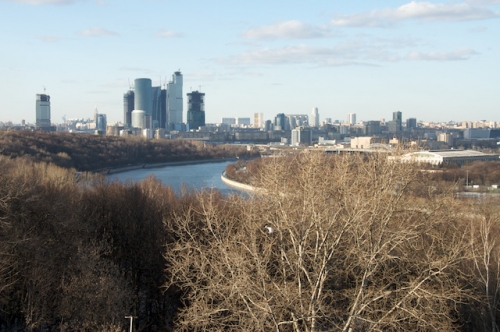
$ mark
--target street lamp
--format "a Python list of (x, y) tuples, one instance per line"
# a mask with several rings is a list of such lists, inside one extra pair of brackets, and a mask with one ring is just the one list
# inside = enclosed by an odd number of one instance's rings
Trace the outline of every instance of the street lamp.
[(125, 316), (126, 319), (130, 319), (130, 327), (129, 331), (132, 332), (133, 330), (133, 318), (138, 318), (133, 316), (129, 315), (131, 316)]

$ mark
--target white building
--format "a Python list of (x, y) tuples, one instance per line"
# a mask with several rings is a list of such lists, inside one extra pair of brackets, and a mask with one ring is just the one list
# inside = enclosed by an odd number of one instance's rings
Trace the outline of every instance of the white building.
[(349, 113), (347, 114), (348, 116), (348, 123), (351, 125), (355, 125), (356, 123), (356, 113)]
[(320, 123), (318, 108), (316, 107), (315, 107), (312, 109), (311, 118), (310, 124), (312, 128), (313, 127), (318, 128)]
[(264, 114), (262, 113), (254, 113), (254, 127), (257, 128), (264, 128)]
[(445, 163), (456, 163), (460, 165), (477, 161), (500, 161), (499, 157), (498, 155), (488, 154), (473, 150), (429, 150), (425, 151), (412, 152), (399, 157), (390, 157), (391, 159), (396, 160), (398, 159), (405, 162), (427, 163), (433, 165), (439, 165)]
[(146, 128), (145, 119), (145, 111), (141, 110), (136, 110), (132, 111), (132, 127), (135, 128), (139, 128), (143, 129)]

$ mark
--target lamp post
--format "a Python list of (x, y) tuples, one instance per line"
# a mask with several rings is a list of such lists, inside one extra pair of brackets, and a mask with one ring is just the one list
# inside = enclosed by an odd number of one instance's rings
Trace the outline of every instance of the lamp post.
[(468, 172), (470, 171), (466, 170), (466, 186), (468, 190)]
[(129, 331), (132, 332), (133, 330), (133, 318), (137, 318), (136, 317), (129, 315), (131, 316), (125, 316), (126, 319), (130, 319), (130, 327)]

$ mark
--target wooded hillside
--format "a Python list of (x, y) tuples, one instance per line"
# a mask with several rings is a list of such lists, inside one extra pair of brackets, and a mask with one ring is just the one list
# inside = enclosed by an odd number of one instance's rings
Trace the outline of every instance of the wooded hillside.
[(252, 156), (252, 152), (246, 151), (246, 146), (222, 145), (214, 145), (203, 142), (176, 140), (150, 140), (134, 137), (101, 136), (97, 135), (61, 133), (49, 133), (25, 131), (0, 131), (0, 155), (16, 158), (23, 156), (37, 162), (51, 163), (66, 168), (74, 168), (80, 171), (90, 171), (104, 168), (108, 168), (140, 163), (158, 163), (174, 161), (195, 160), (241, 156), (240, 157)]

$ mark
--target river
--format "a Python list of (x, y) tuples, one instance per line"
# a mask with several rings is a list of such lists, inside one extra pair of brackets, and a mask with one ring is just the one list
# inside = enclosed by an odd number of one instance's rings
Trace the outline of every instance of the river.
[(134, 182), (143, 180), (152, 174), (164, 184), (172, 187), (177, 194), (181, 192), (183, 185), (189, 190), (198, 190), (206, 188), (214, 188), (219, 190), (225, 195), (233, 193), (242, 193), (225, 185), (221, 179), (221, 173), (225, 170), (226, 166), (235, 162), (233, 160), (224, 162), (202, 163), (198, 164), (174, 166), (167, 166), (159, 168), (144, 168), (113, 174), (107, 177), (112, 181), (118, 181), (125, 182), (130, 181)]

